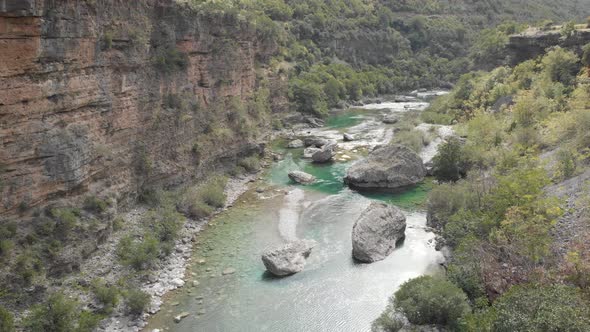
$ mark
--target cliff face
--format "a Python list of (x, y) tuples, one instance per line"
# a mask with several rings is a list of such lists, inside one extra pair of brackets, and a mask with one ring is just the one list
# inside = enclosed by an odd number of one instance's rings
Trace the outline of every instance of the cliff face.
[[(227, 159), (233, 159), (258, 149), (254, 142), (269, 124), (268, 95), (279, 95), (275, 90), (265, 94), (254, 91), (266, 91), (257, 77), (256, 63), (269, 57), (277, 48), (273, 43), (261, 41), (251, 23), (231, 17), (199, 14), (170, 0), (0, 0), (0, 215), (10, 215), (61, 197), (71, 197), (90, 192), (102, 195), (107, 193), (128, 194), (154, 184), (167, 184), (201, 176)], [(276, 78), (272, 87), (281, 87)]]
[(577, 29), (574, 34), (567, 38), (563, 38), (559, 30), (549, 31), (544, 31), (532, 28), (520, 34), (510, 36), (508, 45), (507, 45), (511, 64), (515, 65), (524, 61), (535, 58), (546, 53), (546, 49), (551, 47), (558, 46), (569, 49), (581, 55), (583, 46), (590, 42), (590, 29)]

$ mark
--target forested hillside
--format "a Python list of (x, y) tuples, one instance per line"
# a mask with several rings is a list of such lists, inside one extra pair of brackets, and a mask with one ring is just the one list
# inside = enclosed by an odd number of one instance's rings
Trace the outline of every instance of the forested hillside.
[[(409, 281), (392, 299), (392, 305), (375, 324), (375, 330), (395, 331), (402, 325), (394, 313), (401, 312), (414, 324), (438, 324), (462, 331), (590, 331), (590, 304), (587, 297), (590, 280), (589, 242), (590, 226), (587, 212), (590, 202), (589, 128), (590, 124), (590, 44), (586, 44), (581, 57), (559, 47), (551, 48), (543, 56), (523, 62), (513, 67), (501, 66), (489, 72), (474, 72), (464, 75), (449, 95), (439, 98), (422, 116), (428, 122), (455, 123), (460, 137), (448, 140), (434, 159), (434, 174), (440, 183), (430, 194), (428, 206), (430, 226), (439, 231), (438, 247), (449, 249), (450, 258), (445, 279), (426, 277)], [(444, 306), (437, 306), (430, 300), (444, 293), (450, 301)]]
[[(290, 71), (289, 95), (295, 109), (322, 115), (330, 107), (340, 106), (340, 100), (356, 100), (362, 97), (428, 87), (449, 87), (463, 73), (470, 69), (489, 65), (488, 59), (498, 63), (497, 54), (507, 42), (507, 35), (526, 27), (523, 23), (544, 25), (549, 21), (583, 20), (590, 12), (590, 1), (580, 0), (558, 3), (551, 1), (384, 1), (356, 1), (268, 0), (252, 2), (235, 0), (214, 2), (202, 1), (189, 2), (199, 11), (221, 11), (229, 15), (249, 15), (266, 28), (265, 37), (277, 39), (282, 46), (273, 63), (278, 69)], [(512, 22), (500, 29), (486, 30), (503, 22)]]

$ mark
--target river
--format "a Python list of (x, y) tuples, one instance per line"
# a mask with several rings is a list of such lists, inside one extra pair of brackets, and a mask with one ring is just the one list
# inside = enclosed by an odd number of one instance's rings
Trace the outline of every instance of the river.
[[(423, 109), (427, 104), (421, 101), (406, 103), (390, 103), (366, 105), (361, 109), (343, 111), (329, 118), (324, 128), (302, 130), (297, 134), (311, 134), (339, 140), (340, 151), (336, 157), (338, 161), (328, 165), (315, 165), (302, 158), (302, 149), (284, 150), (284, 142), (276, 143), (274, 149), (285, 153), (285, 159), (273, 164), (263, 179), (239, 199), (233, 207), (215, 217), (199, 235), (191, 264), (187, 271), (187, 286), (166, 295), (161, 311), (151, 318), (145, 330), (224, 332), (274, 331), (289, 332), (326, 331), (369, 331), (371, 323), (384, 309), (390, 296), (404, 281), (420, 275), (437, 271), (443, 258), (433, 247), (434, 234), (427, 231), (423, 205), (431, 180), (420, 186), (400, 194), (383, 194), (361, 195), (345, 187), (342, 182), (345, 171), (355, 159), (363, 157), (371, 146), (388, 142), (394, 134), (392, 128), (379, 120), (385, 114)], [(372, 199), (383, 200), (401, 207), (407, 217), (406, 240), (385, 260), (371, 264), (361, 264), (354, 262), (351, 256), (351, 230), (356, 219)], [(284, 278), (273, 278), (266, 273), (259, 256), (264, 249), (296, 238), (315, 240), (318, 244), (314, 249), (303, 272)], [(313, 174), (320, 180), (312, 186), (297, 186), (289, 182), (287, 172), (298, 169)], [(358, 136), (354, 142), (342, 142), (342, 131)], [(174, 323), (174, 316), (186, 311), (191, 314), (178, 323)]]

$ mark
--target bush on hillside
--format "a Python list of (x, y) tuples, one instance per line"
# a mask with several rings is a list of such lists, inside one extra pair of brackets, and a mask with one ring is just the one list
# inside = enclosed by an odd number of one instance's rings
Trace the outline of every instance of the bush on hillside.
[(33, 307), (30, 313), (25, 319), (25, 325), (30, 332), (66, 332), (75, 331), (78, 312), (77, 305), (75, 301), (67, 299), (62, 293), (55, 293), (50, 295), (44, 303), (36, 305)]
[(150, 303), (151, 299), (150, 295), (138, 289), (133, 288), (127, 290), (124, 295), (125, 297), (125, 304), (129, 313), (136, 316), (142, 314), (146, 310)]
[(590, 331), (590, 304), (584, 297), (579, 289), (563, 285), (551, 285), (547, 286), (537, 285), (526, 285), (522, 286), (514, 286), (493, 303), (493, 331)]
[(5, 332), (13, 332), (15, 331), (14, 326), (14, 319), (13, 314), (4, 308), (4, 307), (0, 306), (0, 331)]
[(439, 147), (437, 155), (433, 159), (433, 174), (439, 182), (455, 182), (467, 175), (468, 162), (463, 151), (461, 142), (456, 138), (453, 137), (449, 139)]
[[(389, 301), (394, 305), (387, 310), (393, 309), (403, 314), (408, 319), (410, 323), (418, 325), (435, 324), (450, 327), (456, 327), (459, 319), (471, 311), (466, 294), (455, 285), (445, 279), (438, 277), (426, 276), (422, 276), (405, 282)], [(389, 316), (393, 318), (395, 314), (390, 312)]]

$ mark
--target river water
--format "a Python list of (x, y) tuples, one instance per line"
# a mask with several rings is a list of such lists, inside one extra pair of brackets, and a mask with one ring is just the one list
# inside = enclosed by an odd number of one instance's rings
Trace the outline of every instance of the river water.
[[(404, 281), (423, 274), (436, 272), (443, 258), (433, 247), (434, 234), (425, 229), (426, 219), (422, 206), (431, 181), (401, 194), (384, 194), (362, 195), (343, 186), (342, 179), (346, 170), (354, 160), (363, 156), (371, 146), (387, 142), (393, 135), (393, 129), (379, 120), (384, 114), (422, 109), (427, 105), (421, 102), (366, 105), (364, 109), (344, 111), (328, 119), (326, 128), (301, 131), (338, 140), (341, 148), (336, 162), (329, 165), (315, 165), (303, 159), (301, 150), (283, 150), (284, 142), (277, 143), (275, 149), (285, 152), (285, 158), (271, 167), (263, 181), (258, 183), (231, 208), (219, 215), (199, 234), (192, 265), (187, 270), (187, 286), (166, 295), (162, 310), (152, 318), (145, 330), (222, 332), (277, 331), (285, 332), (330, 331), (369, 331), (371, 323), (385, 308), (388, 298)], [(353, 224), (362, 211), (373, 199), (386, 201), (401, 207), (407, 217), (406, 239), (387, 259), (371, 264), (357, 264), (351, 257), (351, 233)], [(259, 256), (265, 249), (296, 238), (315, 240), (318, 244), (314, 249), (303, 272), (284, 278), (273, 278), (266, 273)], [(313, 174), (320, 180), (314, 185), (302, 187), (289, 182), (287, 172), (298, 169)], [(359, 140), (345, 143), (341, 141), (342, 132), (354, 133)], [(178, 323), (174, 323), (174, 316), (186, 311), (191, 314)], [(223, 275), (223, 270), (234, 269), (235, 273)], [(193, 279), (198, 282), (198, 286), (191, 287)], [(253, 188), (264, 189), (260, 194)]]

